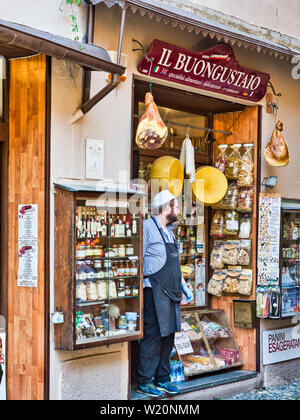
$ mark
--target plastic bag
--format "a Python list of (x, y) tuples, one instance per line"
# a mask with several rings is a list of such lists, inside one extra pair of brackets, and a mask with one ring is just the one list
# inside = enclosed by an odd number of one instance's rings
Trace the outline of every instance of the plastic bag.
[(216, 159), (215, 163), (215, 167), (219, 169), (222, 173), (225, 173), (226, 164), (227, 162), (227, 158), (226, 151), (228, 147), (228, 145), (218, 145), (219, 153)]
[(252, 157), (254, 145), (252, 144), (245, 144), (244, 146), (246, 151), (245, 152), (241, 159), (241, 163), (237, 182), (239, 187), (249, 187), (253, 185), (254, 179), (254, 166), (253, 157)]
[(225, 171), (225, 175), (228, 179), (237, 180), (240, 168), (241, 160), (241, 156), (239, 152), (239, 150), (241, 146), (240, 144), (236, 144), (232, 146), (233, 151), (230, 155), (227, 160)]

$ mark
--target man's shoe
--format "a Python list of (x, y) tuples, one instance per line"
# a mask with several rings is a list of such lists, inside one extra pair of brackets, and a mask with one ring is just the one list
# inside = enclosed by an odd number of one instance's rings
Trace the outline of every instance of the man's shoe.
[(171, 382), (162, 383), (158, 382), (156, 385), (159, 390), (163, 392), (165, 392), (172, 395), (178, 394), (181, 392), (180, 389)]
[(150, 383), (151, 384), (142, 385), (138, 385), (136, 391), (136, 392), (145, 394), (146, 395), (155, 398), (160, 398), (164, 396), (164, 395), (159, 388), (154, 385)]

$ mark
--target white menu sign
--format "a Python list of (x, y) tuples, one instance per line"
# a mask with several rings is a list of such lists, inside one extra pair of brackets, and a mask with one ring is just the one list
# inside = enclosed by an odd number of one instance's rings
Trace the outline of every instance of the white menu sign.
[(22, 204), (18, 206), (18, 245), (19, 255), (18, 278), (18, 286), (29, 287), (37, 287), (38, 273), (38, 204)]
[(281, 218), (281, 196), (277, 194), (260, 194), (259, 210), (258, 255), (258, 277), (257, 281), (258, 285), (279, 285), (279, 266), (280, 244)]

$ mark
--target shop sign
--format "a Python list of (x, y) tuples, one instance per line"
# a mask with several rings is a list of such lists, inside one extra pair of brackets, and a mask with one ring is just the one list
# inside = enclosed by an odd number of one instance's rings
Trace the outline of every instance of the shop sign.
[(299, 328), (293, 326), (293, 328), (265, 331), (263, 334), (263, 364), (266, 365), (290, 360), (300, 358), (300, 333)]
[(255, 102), (259, 101), (265, 96), (268, 83), (271, 75), (240, 66), (236, 59), (232, 48), (228, 45), (224, 43), (220, 43), (208, 49), (196, 52), (181, 48), (158, 40), (154, 40), (151, 45), (150, 50), (138, 65), (138, 71), (142, 74), (177, 83), (230, 96)]

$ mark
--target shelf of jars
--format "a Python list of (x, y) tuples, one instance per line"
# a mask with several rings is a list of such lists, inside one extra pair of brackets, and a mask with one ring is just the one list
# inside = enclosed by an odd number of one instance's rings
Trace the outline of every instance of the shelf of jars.
[[(57, 223), (56, 230), (57, 246), (61, 248), (61, 253), (55, 253), (58, 259), (56, 278), (56, 307), (65, 314), (65, 322), (62, 326), (57, 325), (55, 334), (56, 348), (61, 349), (76, 349), (138, 339), (142, 336), (141, 301), (142, 297), (141, 278), (142, 269), (141, 263), (142, 218), (138, 215), (132, 215), (129, 211), (128, 206), (117, 207), (113, 210), (106, 207), (86, 205), (89, 195), (86, 191), (83, 196), (72, 192), (56, 190), (56, 213)], [(63, 221), (63, 212), (70, 214), (70, 225)], [(70, 238), (70, 242), (66, 244), (65, 238)], [(71, 253), (67, 249), (74, 249)], [(68, 225), (70, 229), (66, 231)]]

